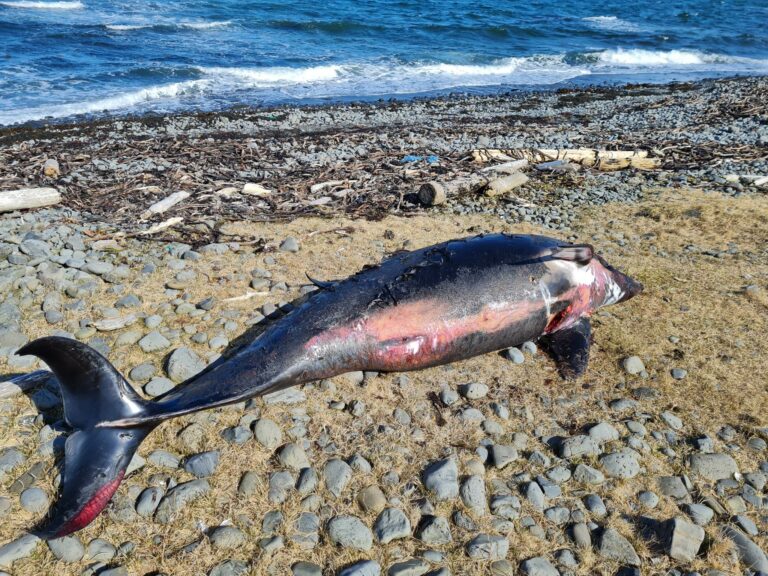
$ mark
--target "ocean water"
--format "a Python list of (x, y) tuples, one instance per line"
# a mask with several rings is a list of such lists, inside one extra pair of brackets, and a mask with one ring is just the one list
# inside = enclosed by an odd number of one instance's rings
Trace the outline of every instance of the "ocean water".
[(569, 84), (617, 82), (658, 82), (740, 74), (768, 74), (768, 0), (655, 0), (610, 2), (537, 0), (419, 0), (326, 0), (321, 2), (261, 0), (0, 0), (0, 125), (70, 116), (222, 109), (238, 105), (262, 105), (421, 96), (454, 92), (483, 93), (522, 87), (558, 87)]

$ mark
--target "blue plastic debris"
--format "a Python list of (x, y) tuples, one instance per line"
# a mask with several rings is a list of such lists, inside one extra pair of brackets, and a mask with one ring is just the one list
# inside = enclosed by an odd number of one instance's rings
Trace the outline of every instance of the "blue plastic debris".
[(430, 164), (434, 164), (439, 162), (439, 157), (435, 155), (431, 155), (426, 158), (426, 162)]
[(405, 164), (406, 163), (418, 162), (418, 161), (422, 160), (423, 157), (418, 155), (406, 155), (401, 159), (401, 163)]

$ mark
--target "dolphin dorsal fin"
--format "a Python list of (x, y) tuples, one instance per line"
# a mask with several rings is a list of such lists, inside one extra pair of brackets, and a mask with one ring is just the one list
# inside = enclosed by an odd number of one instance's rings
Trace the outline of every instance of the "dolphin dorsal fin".
[(594, 250), (592, 245), (588, 244), (575, 244), (569, 245), (559, 246), (552, 249), (551, 256), (553, 258), (562, 260), (571, 261), (584, 265), (588, 264), (594, 256)]
[(322, 290), (333, 290), (334, 286), (339, 282), (333, 281), (322, 281), (312, 278), (307, 272), (305, 274), (307, 278), (313, 285)]

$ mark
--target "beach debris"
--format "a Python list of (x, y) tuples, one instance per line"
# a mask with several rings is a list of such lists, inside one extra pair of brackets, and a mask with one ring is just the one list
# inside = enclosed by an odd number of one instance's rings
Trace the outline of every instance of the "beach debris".
[(181, 192), (176, 192), (161, 200), (153, 204), (142, 214), (142, 218), (146, 219), (156, 214), (163, 213), (190, 196), (190, 192), (180, 191)]
[(45, 177), (52, 178), (58, 178), (60, 174), (60, 169), (59, 164), (57, 160), (53, 158), (49, 158), (44, 162), (43, 167), (43, 173)]
[(503, 195), (516, 188), (528, 182), (529, 178), (521, 172), (517, 172), (506, 176), (495, 179), (488, 183), (487, 187), (485, 189), (486, 196), (494, 197)]
[(185, 220), (181, 217), (173, 217), (160, 223), (156, 224), (138, 234), (142, 235), (150, 235), (165, 230), (181, 223)]
[(463, 194), (469, 194), (477, 192), (483, 189), (490, 181), (489, 176), (480, 174), (471, 174), (471, 175), (444, 182), (428, 182), (422, 185), (418, 193), (420, 200), (433, 198), (432, 203), (444, 203), (446, 198), (456, 196)]
[(349, 182), (344, 180), (332, 180), (328, 181), (317, 183), (310, 186), (310, 193), (315, 194), (329, 188), (332, 188), (343, 185)]
[(517, 172), (527, 167), (529, 163), (527, 159), (520, 159), (490, 166), (481, 169), (481, 172), (500, 172), (510, 174)]
[(768, 186), (768, 175), (757, 179), (753, 182), (756, 187), (761, 187)]
[(423, 204), (429, 206), (440, 205), (446, 203), (447, 198), (443, 185), (438, 182), (431, 181), (424, 184), (419, 188), (418, 195), (419, 201)]
[(439, 156), (435, 155), (429, 155), (425, 157), (420, 155), (414, 155), (410, 154), (404, 156), (400, 161), (400, 163), (405, 164), (417, 162), (424, 160), (429, 164), (435, 164), (439, 162)]
[(418, 192), (419, 201), (428, 206), (444, 204), (448, 198), (466, 194), (473, 194), (484, 190), (486, 195), (492, 197), (504, 195), (513, 189), (525, 184), (529, 179), (524, 173), (517, 172), (498, 178), (492, 173), (477, 173), (443, 182), (431, 181), (422, 184)]
[(560, 160), (572, 162), (603, 171), (614, 171), (631, 167), (642, 170), (648, 170), (658, 168), (660, 164), (658, 159), (649, 157), (649, 152), (645, 150), (608, 151), (588, 148), (568, 149), (553, 149), (522, 148), (505, 150), (495, 149), (477, 149), (472, 151), (473, 161), (480, 163), (485, 163), (497, 160), (505, 162), (522, 159), (538, 164)]
[(240, 192), (237, 188), (229, 186), (230, 187), (225, 187), (218, 190), (214, 192), (215, 195), (223, 198), (230, 199), (236, 196)]
[(273, 192), (260, 184), (254, 183), (246, 183), (242, 189), (242, 193), (246, 195), (252, 196), (263, 197), (271, 195)]
[(11, 211), (43, 207), (53, 205), (60, 203), (62, 199), (60, 193), (54, 188), (25, 188), (21, 189), (0, 192), (0, 213)]
[(563, 172), (574, 172), (578, 171), (579, 165), (570, 162), (566, 160), (555, 160), (553, 161), (545, 162), (537, 164), (535, 168), (540, 171)]

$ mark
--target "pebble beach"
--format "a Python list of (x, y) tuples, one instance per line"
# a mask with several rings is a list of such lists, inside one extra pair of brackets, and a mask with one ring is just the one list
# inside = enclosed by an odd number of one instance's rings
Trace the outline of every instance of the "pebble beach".
[[(0, 191), (55, 187), (63, 199), (54, 207), (0, 213), (0, 574), (413, 575), (768, 574), (768, 353), (768, 79), (753, 77), (653, 85), (643, 84), (301, 107), (242, 108), (219, 112), (127, 117), (0, 128)], [(316, 289), (305, 276), (325, 280), (345, 277), (396, 252), (483, 232), (535, 233), (588, 243), (646, 286), (642, 297), (595, 314), (591, 369), (577, 382), (564, 382), (535, 342), (452, 365), (406, 374), (355, 373), (166, 422), (143, 443), (110, 507), (91, 525), (72, 536), (45, 542), (27, 532), (55, 500), (59, 457), (67, 433), (57, 383), (35, 358), (13, 353), (32, 338), (54, 334), (82, 340), (104, 354), (146, 398), (156, 396), (192, 376), (296, 307)], [(425, 182), (449, 183), (487, 173), (495, 162), (478, 162), (473, 150), (578, 149), (645, 151), (655, 167), (607, 171), (569, 162), (522, 167), (527, 180), (510, 192), (494, 196), (477, 189), (448, 195), (443, 203), (428, 206), (418, 193)], [(170, 207), (152, 208), (175, 194)]]

